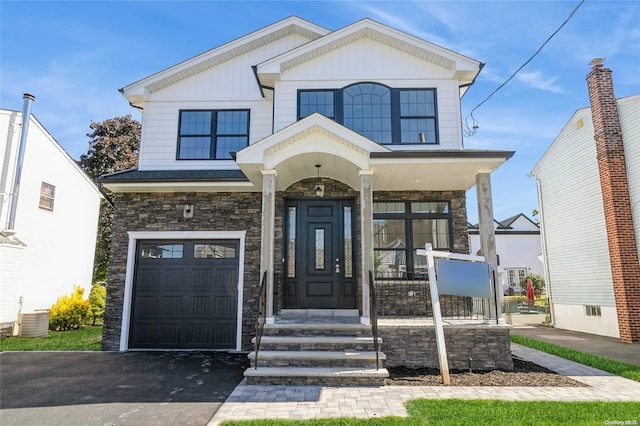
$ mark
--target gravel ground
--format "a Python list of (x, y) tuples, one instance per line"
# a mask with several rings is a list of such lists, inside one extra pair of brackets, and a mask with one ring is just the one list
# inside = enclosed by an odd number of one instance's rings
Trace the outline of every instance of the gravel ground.
[[(498, 370), (473, 372), (458, 370), (450, 370), (451, 385), (456, 386), (514, 386), (537, 387), (588, 387), (588, 385), (574, 380), (533, 363), (513, 357), (514, 365), (514, 371), (504, 371)], [(385, 380), (385, 385), (406, 386), (442, 386), (439, 369), (429, 368), (410, 369), (405, 367), (393, 367), (389, 369), (389, 378)]]

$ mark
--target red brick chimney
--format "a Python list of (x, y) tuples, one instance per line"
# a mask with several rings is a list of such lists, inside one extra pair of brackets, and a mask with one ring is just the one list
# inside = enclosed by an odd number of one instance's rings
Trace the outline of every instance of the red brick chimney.
[(640, 343), (640, 269), (631, 208), (622, 134), (616, 100), (614, 94), (611, 70), (602, 65), (603, 60), (599, 59), (592, 62), (593, 67), (587, 78), (600, 178), (611, 265), (611, 271), (618, 318), (619, 333), (622, 341), (632, 343)]

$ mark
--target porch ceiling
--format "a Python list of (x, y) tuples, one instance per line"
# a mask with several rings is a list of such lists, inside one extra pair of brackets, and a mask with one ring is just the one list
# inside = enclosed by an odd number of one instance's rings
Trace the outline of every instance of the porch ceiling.
[(414, 190), (462, 190), (467, 191), (475, 185), (475, 178), (478, 173), (491, 173), (512, 156), (515, 152), (509, 151), (448, 150), (422, 152), (408, 151), (385, 153), (372, 153), (370, 162), (373, 173), (373, 191)]

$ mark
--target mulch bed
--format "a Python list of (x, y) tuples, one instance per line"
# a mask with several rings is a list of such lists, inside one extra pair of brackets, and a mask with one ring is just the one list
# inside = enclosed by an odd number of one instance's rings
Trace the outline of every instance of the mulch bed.
[[(452, 386), (509, 386), (532, 387), (588, 387), (588, 385), (574, 380), (534, 363), (513, 357), (514, 371), (495, 370), (487, 371), (450, 370), (450, 380)], [(432, 368), (422, 368), (412, 369), (404, 367), (390, 367), (389, 376), (385, 381), (385, 385), (398, 386), (443, 386), (439, 369)]]

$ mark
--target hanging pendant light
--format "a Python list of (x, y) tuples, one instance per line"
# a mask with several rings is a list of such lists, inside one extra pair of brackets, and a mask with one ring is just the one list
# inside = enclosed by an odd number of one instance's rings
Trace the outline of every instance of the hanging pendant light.
[(320, 164), (316, 164), (315, 166), (317, 169), (317, 178), (315, 190), (315, 195), (318, 197), (322, 197), (324, 192), (324, 188), (321, 186), (320, 182), (320, 178), (319, 171), (321, 166)]

